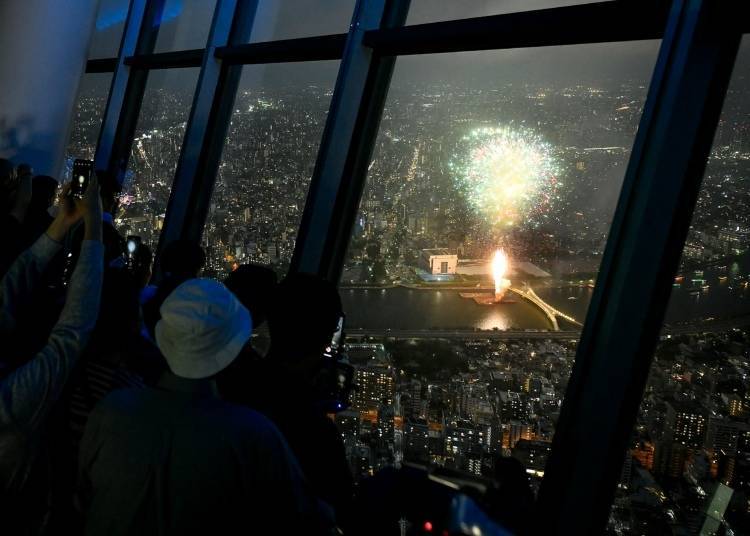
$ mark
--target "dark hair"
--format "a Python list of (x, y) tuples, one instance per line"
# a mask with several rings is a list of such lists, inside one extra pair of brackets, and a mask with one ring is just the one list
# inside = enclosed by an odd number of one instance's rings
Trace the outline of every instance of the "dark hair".
[(133, 271), (139, 286), (143, 287), (148, 284), (148, 279), (151, 273), (153, 258), (153, 254), (150, 248), (145, 244), (139, 243), (134, 254), (134, 260)]
[(120, 345), (123, 341), (122, 337), (132, 337), (138, 333), (140, 311), (139, 294), (139, 289), (133, 276), (126, 269), (118, 268), (107, 268), (104, 273), (101, 296), (101, 305), (96, 327), (93, 334), (93, 341), (105, 345)]
[(294, 273), (287, 276), (279, 285), (269, 317), (269, 323), (272, 345), (271, 350), (282, 358), (292, 359), (309, 355), (323, 350), (330, 341), (331, 337), (336, 329), (338, 320), (343, 310), (341, 301), (336, 285), (316, 275), (303, 273)]
[(206, 257), (202, 247), (197, 244), (184, 240), (176, 240), (166, 245), (160, 257), (160, 265), (162, 273), (167, 277), (170, 276), (184, 279), (195, 278), (204, 266), (206, 261)]
[(102, 200), (103, 208), (106, 211), (114, 211), (116, 202), (120, 193), (121, 193), (122, 187), (117, 179), (116, 174), (110, 172), (106, 170), (95, 170), (99, 182), (100, 190), (100, 196)]
[(0, 183), (4, 183), (15, 174), (15, 168), (13, 164), (10, 160), (4, 158), (0, 158)]
[(17, 186), (14, 180), (15, 176), (15, 167), (11, 161), (0, 157), (0, 215), (4, 214), (10, 207), (13, 192)]
[(35, 208), (45, 210), (53, 204), (58, 185), (58, 181), (53, 177), (45, 175), (36, 175), (32, 181), (32, 193), (31, 206)]
[(259, 326), (266, 320), (276, 291), (277, 281), (277, 274), (272, 268), (258, 264), (243, 264), (229, 274), (224, 283), (235, 295), (244, 306), (250, 311), (254, 326)]

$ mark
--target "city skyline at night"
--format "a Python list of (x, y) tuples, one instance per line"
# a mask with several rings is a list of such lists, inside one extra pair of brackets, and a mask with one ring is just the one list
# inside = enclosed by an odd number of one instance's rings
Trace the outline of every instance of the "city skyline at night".
[[(337, 282), (346, 314), (345, 347), (357, 387), (346, 410), (331, 416), (342, 436), (350, 469), (357, 481), (407, 461), (491, 477), (499, 457), (512, 457), (524, 464), (533, 492), (539, 491), (592, 299), (644, 110), (661, 40), (636, 41), (398, 56)], [(717, 520), (738, 533), (750, 532), (750, 97), (750, 41), (743, 39), (672, 288), (635, 427), (631, 433), (607, 527), (608, 534), (683, 534)], [(340, 60), (244, 65), (224, 140), (211, 140), (223, 148), (200, 242), (208, 257), (203, 276), (221, 279), (242, 263), (269, 265), (282, 278), (290, 269), (339, 74)], [(137, 235), (156, 252), (200, 72), (193, 67), (150, 71), (114, 223), (122, 235)], [(339, 1), (327, 12), (318, 0), (262, 4), (254, 42), (347, 32), (353, 2)], [(82, 80), (67, 156), (93, 158), (111, 81), (110, 74), (88, 74)], [(213, 3), (168, 2), (157, 52), (202, 47)], [(438, 13), (429, 2), (413, 0), (408, 25), (582, 3), (564, 1), (454, 2)], [(92, 58), (111, 55), (107, 35), (118, 33), (115, 12), (92, 45)], [(500, 287), (492, 275), (492, 260), (500, 249), (505, 256)], [(314, 13), (307, 25), (294, 10)]]

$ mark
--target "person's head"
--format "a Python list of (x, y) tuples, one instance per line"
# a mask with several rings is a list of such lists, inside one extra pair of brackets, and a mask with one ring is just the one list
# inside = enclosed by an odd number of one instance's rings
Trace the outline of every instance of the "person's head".
[(93, 336), (94, 341), (101, 345), (122, 346), (123, 341), (127, 343), (131, 338), (137, 336), (139, 323), (139, 289), (133, 276), (127, 270), (119, 268), (106, 268), (104, 273), (101, 296), (100, 310)]
[(266, 319), (276, 290), (277, 280), (277, 274), (271, 268), (257, 264), (243, 264), (229, 274), (224, 283), (250, 312), (255, 326), (261, 325)]
[(206, 256), (201, 246), (185, 240), (177, 240), (169, 243), (165, 246), (160, 258), (160, 262), (161, 270), (165, 277), (184, 279), (194, 278), (198, 277), (206, 262)]
[(277, 358), (290, 363), (318, 357), (330, 342), (343, 310), (341, 300), (336, 286), (320, 277), (312, 274), (294, 273), (285, 277), (278, 286), (269, 315), (269, 326), (271, 338), (271, 350)]
[(10, 160), (4, 158), (0, 158), (0, 184), (4, 185), (11, 181), (15, 178), (16, 172), (15, 167)]
[(102, 207), (103, 211), (114, 215), (117, 211), (119, 200), (119, 196), (121, 192), (121, 186), (115, 175), (105, 170), (98, 170), (95, 172), (98, 179), (100, 187), (100, 193), (102, 201)]
[(32, 181), (32, 197), (30, 207), (31, 210), (47, 211), (54, 202), (58, 187), (58, 181), (53, 177), (45, 175), (36, 175)]
[(141, 243), (137, 247), (134, 255), (133, 272), (137, 282), (141, 288), (145, 287), (148, 283), (150, 279), (152, 271), (151, 269), (153, 258), (152, 250), (145, 244)]
[(175, 288), (160, 307), (161, 318), (154, 329), (156, 342), (170, 369), (175, 375), (190, 379), (198, 379), (212, 377), (229, 365), (238, 355), (250, 338), (252, 331), (252, 320), (249, 312), (223, 284), (210, 279), (190, 279)]
[(12, 197), (17, 185), (16, 182), (16, 171), (13, 163), (9, 160), (0, 157), (0, 211), (8, 210)]
[(33, 169), (30, 164), (26, 163), (20, 163), (16, 168), (16, 176), (20, 179), (21, 177), (25, 177), (32, 178), (34, 174)]

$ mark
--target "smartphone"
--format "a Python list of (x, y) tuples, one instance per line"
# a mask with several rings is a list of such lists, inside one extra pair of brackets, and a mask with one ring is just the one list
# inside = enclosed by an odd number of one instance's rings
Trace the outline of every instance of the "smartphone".
[(133, 257), (141, 243), (141, 237), (134, 235), (128, 235), (127, 238), (127, 249), (128, 257)]
[(94, 164), (92, 160), (76, 159), (73, 164), (71, 195), (81, 198), (83, 197), (89, 184), (93, 171), (93, 166)]
[(127, 267), (132, 270), (136, 268), (136, 256), (137, 252), (140, 247), (142, 241), (140, 236), (132, 235), (128, 235), (126, 241), (126, 250), (127, 254), (126, 263)]

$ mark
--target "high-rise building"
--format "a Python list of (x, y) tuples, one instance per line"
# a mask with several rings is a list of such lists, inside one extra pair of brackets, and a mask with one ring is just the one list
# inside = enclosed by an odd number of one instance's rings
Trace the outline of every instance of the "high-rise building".
[(408, 397), (408, 403), (404, 409), (407, 415), (417, 418), (423, 418), (425, 415), (422, 394), (423, 387), (421, 382), (413, 379), (404, 390)]
[(718, 416), (710, 416), (708, 420), (705, 443), (705, 448), (717, 451), (721, 450), (730, 453), (737, 452), (739, 439), (743, 432), (750, 430), (750, 428), (746, 422), (739, 421), (732, 419), (723, 418)]
[(500, 414), (503, 422), (508, 422), (511, 420), (522, 420), (528, 417), (527, 407), (524, 399), (520, 393), (509, 391), (499, 393)]
[(446, 426), (444, 438), (444, 449), (446, 462), (454, 467), (468, 471), (470, 465), (476, 470), (477, 463), (481, 464), (484, 453), (487, 452), (489, 428), (463, 421)]
[(688, 447), (694, 448), (702, 446), (706, 434), (707, 424), (707, 417), (704, 409), (695, 403), (670, 401), (666, 403), (666, 428), (671, 436), (672, 441)]
[(745, 414), (745, 409), (743, 399), (736, 395), (737, 394), (733, 394), (726, 397), (726, 402), (730, 417), (743, 417)]
[(342, 436), (343, 441), (347, 445), (355, 445), (359, 436), (360, 419), (357, 411), (347, 410), (336, 414), (335, 419), (335, 423)]
[(503, 439), (503, 447), (512, 449), (519, 440), (534, 440), (534, 434), (533, 425), (527, 421), (515, 420), (511, 420), (509, 423), (505, 424)]
[(386, 442), (393, 442), (394, 438), (395, 422), (395, 407), (391, 404), (387, 404), (380, 407), (378, 414), (377, 430), (380, 438)]
[(358, 409), (372, 407), (377, 408), (384, 404), (393, 404), (394, 384), (393, 370), (386, 366), (370, 365), (356, 366), (354, 381), (356, 388), (352, 396), (352, 407)]
[(429, 437), (429, 431), (427, 421), (418, 419), (407, 419), (404, 424), (403, 454), (405, 460), (421, 463), (429, 463), (430, 458)]
[(512, 456), (518, 460), (526, 467), (527, 471), (539, 476), (543, 474), (551, 448), (551, 443), (543, 441), (536, 441), (525, 439), (519, 439), (511, 449)]

